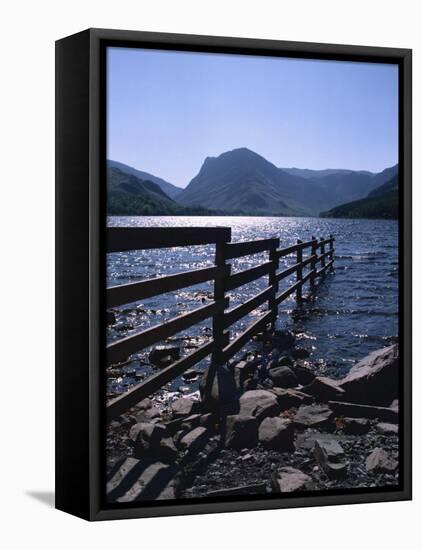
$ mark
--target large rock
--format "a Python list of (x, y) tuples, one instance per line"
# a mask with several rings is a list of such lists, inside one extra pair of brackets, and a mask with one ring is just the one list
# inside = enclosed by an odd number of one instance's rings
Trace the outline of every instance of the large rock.
[(201, 397), (202, 406), (204, 411), (220, 415), (238, 414), (239, 408), (239, 392), (233, 372), (225, 366), (214, 367), (210, 365), (206, 370), (200, 379), (199, 386)]
[(153, 406), (143, 409), (141, 409), (139, 413), (138, 412), (135, 416), (138, 423), (147, 422), (158, 422), (161, 418), (161, 412), (157, 407)]
[(210, 432), (204, 427), (197, 427), (181, 437), (179, 442), (179, 446), (181, 450), (194, 453), (199, 452), (204, 448), (208, 442), (210, 438)]
[(398, 431), (398, 426), (399, 425), (390, 423), (381, 422), (376, 425), (376, 430), (380, 433), (384, 435), (397, 435), (399, 430)]
[(182, 397), (175, 400), (171, 403), (171, 410), (173, 418), (179, 418), (184, 416), (188, 416), (196, 414), (200, 411), (200, 402), (190, 397)]
[(279, 406), (282, 411), (287, 410), (293, 407), (299, 408), (303, 403), (303, 405), (308, 404), (312, 402), (312, 397), (298, 390), (292, 389), (287, 389), (275, 387), (269, 390), (276, 395)]
[(310, 490), (314, 490), (314, 485), (312, 481), (312, 478), (296, 468), (288, 467), (283, 467), (276, 472), (273, 477), (271, 482), (272, 490), (276, 492), (286, 493)]
[(369, 472), (386, 472), (384, 473), (393, 472), (398, 466), (398, 461), (388, 455), (387, 452), (380, 448), (376, 448), (371, 453), (366, 460), (366, 470)]
[(286, 366), (277, 366), (270, 369), (269, 374), (270, 377), (276, 387), (291, 388), (297, 386), (298, 382), (296, 376), (290, 367)]
[(310, 427), (311, 428), (325, 428), (329, 424), (333, 417), (333, 412), (328, 406), (320, 404), (315, 404), (311, 405), (304, 405), (300, 406), (294, 420), (296, 426), (303, 429)]
[(305, 386), (309, 384), (314, 380), (315, 376), (309, 367), (308, 367), (303, 364), (296, 363), (295, 365), (291, 367), (298, 381), (301, 385)]
[(329, 405), (336, 415), (339, 416), (374, 419), (378, 419), (385, 422), (398, 423), (399, 418), (398, 415), (398, 411), (390, 408), (356, 404), (357, 403), (348, 403), (336, 401), (329, 401)]
[(170, 463), (174, 461), (177, 457), (177, 451), (172, 438), (165, 426), (153, 423), (137, 423), (130, 429), (130, 437), (134, 442), (134, 456), (139, 459), (146, 458), (150, 458)]
[(327, 377), (320, 377), (318, 376), (313, 379), (311, 383), (304, 388), (303, 389), (304, 392), (313, 396), (320, 402), (325, 402), (331, 400), (337, 400), (342, 398), (345, 392), (338, 384), (336, 380), (331, 379)]
[(265, 448), (282, 452), (294, 451), (294, 431), (293, 424), (290, 420), (277, 417), (268, 418), (263, 420), (259, 427), (259, 440)]
[(253, 416), (242, 416), (237, 414), (237, 415), (228, 416), (226, 422), (226, 431), (225, 446), (233, 449), (249, 449), (256, 446), (258, 443), (258, 420)]
[(293, 366), (293, 362), (291, 358), (287, 355), (282, 355), (284, 356), (279, 356), (277, 359), (277, 365), (280, 366), (289, 366), (289, 367)]
[(347, 463), (345, 459), (344, 450), (336, 439), (325, 436), (325, 437), (315, 439), (314, 456), (330, 479), (343, 479), (347, 474)]
[(399, 375), (398, 371), (399, 367), (398, 346), (395, 345), (373, 352), (354, 366), (346, 377), (339, 381), (339, 385), (345, 392), (345, 396), (344, 400), (357, 403), (379, 405), (388, 405), (397, 397), (399, 385)]
[(161, 462), (155, 462), (148, 460), (140, 460), (131, 457), (125, 460), (113, 471), (111, 476), (107, 483), (107, 502), (133, 502), (157, 500), (172, 500), (179, 497), (181, 484), (181, 474), (180, 467), (174, 464), (168, 465)]
[(149, 354), (149, 360), (153, 366), (162, 368), (171, 364), (176, 361), (180, 358), (180, 345), (177, 343), (170, 343), (166, 344), (158, 345), (153, 348)]
[(280, 413), (280, 408), (275, 394), (270, 391), (264, 390), (253, 390), (244, 393), (240, 399), (240, 407), (239, 414), (245, 416), (253, 416), (257, 418), (258, 422), (262, 421), (264, 418), (276, 416)]
[(258, 422), (256, 417), (252, 416), (231, 415), (226, 418), (226, 428), (225, 443), (226, 447), (236, 449), (251, 448), (256, 446), (258, 442)]
[(244, 391), (245, 387), (245, 382), (251, 378), (252, 378), (257, 369), (257, 365), (256, 361), (242, 360), (235, 364), (233, 371), (235, 381), (237, 387), (240, 392)]

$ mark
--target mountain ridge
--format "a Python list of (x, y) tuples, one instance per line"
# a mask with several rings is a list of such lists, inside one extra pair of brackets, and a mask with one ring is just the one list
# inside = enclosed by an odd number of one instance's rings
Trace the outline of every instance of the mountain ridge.
[(167, 196), (171, 198), (175, 198), (183, 189), (161, 178), (144, 171), (139, 170), (121, 162), (109, 159), (107, 162), (107, 167), (117, 168), (123, 172), (133, 175), (137, 177), (142, 180), (147, 180), (151, 181), (156, 184), (165, 192)]
[(330, 218), (349, 218), (384, 219), (398, 219), (398, 173), (393, 178), (388, 181), (369, 193), (366, 197), (359, 200), (346, 203), (338, 206), (326, 212), (321, 212), (321, 217)]
[[(335, 207), (366, 198), (369, 194), (388, 182), (398, 171), (397, 165), (385, 169), (378, 173), (340, 169), (313, 170), (309, 169), (282, 169), (259, 154), (245, 147), (224, 152), (215, 157), (206, 156), (198, 172), (184, 190), (157, 177), (110, 159), (108, 165), (135, 177), (144, 182), (149, 181), (157, 185), (164, 195), (157, 199), (157, 188), (150, 190), (155, 201), (161, 203), (157, 211), (162, 212), (163, 201), (170, 210), (192, 209), (228, 215), (316, 216), (330, 211)], [(165, 202), (166, 198), (173, 201), (172, 205)], [(119, 190), (124, 193), (124, 184)], [(126, 194), (124, 201), (129, 200)], [(126, 210), (131, 207), (126, 204)]]

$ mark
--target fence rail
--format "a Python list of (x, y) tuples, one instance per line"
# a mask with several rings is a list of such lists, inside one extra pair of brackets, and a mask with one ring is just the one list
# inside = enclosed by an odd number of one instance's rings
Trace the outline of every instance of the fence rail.
[[(279, 305), (295, 292), (297, 301), (302, 300), (303, 287), (309, 280), (311, 293), (315, 287), (315, 281), (333, 269), (334, 259), (334, 237), (316, 239), (315, 237), (306, 242), (299, 241), (294, 245), (280, 249), (280, 240), (275, 238), (235, 243), (231, 243), (231, 228), (194, 228), (107, 228), (107, 253), (111, 253), (158, 248), (205, 245), (215, 245), (215, 266), (208, 267), (107, 288), (107, 308), (112, 308), (209, 281), (214, 283), (214, 301), (162, 323), (111, 343), (107, 346), (107, 363), (117, 363), (126, 361), (130, 355), (160, 342), (207, 319), (212, 319), (212, 340), (151, 376), (125, 393), (107, 402), (107, 416), (109, 420), (116, 418), (140, 401), (152, 394), (203, 359), (212, 354), (212, 364), (217, 365), (225, 363), (243, 348), (251, 338), (276, 321)], [(230, 309), (227, 292), (268, 275), (268, 286), (242, 304)], [(268, 260), (254, 267), (232, 274), (230, 260), (259, 253), (268, 253)], [(230, 342), (230, 327), (268, 301), (268, 310)], [(279, 259), (295, 254), (295, 263), (279, 272)], [(279, 282), (296, 273), (296, 282), (279, 293)], [(304, 252), (310, 248), (310, 255), (304, 259)]]

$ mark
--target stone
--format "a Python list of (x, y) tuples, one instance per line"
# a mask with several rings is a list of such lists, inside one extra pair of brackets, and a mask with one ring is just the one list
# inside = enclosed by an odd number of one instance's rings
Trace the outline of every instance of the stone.
[(387, 452), (380, 448), (375, 448), (367, 458), (366, 461), (366, 468), (367, 472), (386, 472), (384, 473), (392, 472), (397, 469), (398, 465), (398, 461), (390, 457)]
[(153, 406), (149, 407), (148, 407), (143, 410), (141, 408), (140, 412), (135, 415), (137, 423), (144, 422), (150, 422), (154, 420), (160, 420), (161, 418), (161, 412), (157, 407)]
[(201, 415), (199, 414), (194, 414), (182, 419), (182, 421), (180, 425), (180, 429), (185, 430), (191, 430), (196, 427), (200, 425)]
[(362, 435), (368, 433), (370, 427), (370, 423), (367, 419), (363, 418), (353, 418), (347, 417), (340, 420), (343, 425), (342, 429), (345, 434), (350, 435)]
[(317, 461), (330, 479), (343, 479), (347, 474), (347, 470), (348, 466), (345, 460), (344, 450), (336, 439), (325, 437), (315, 439), (314, 454)]
[(308, 404), (312, 402), (312, 397), (298, 390), (292, 389), (287, 389), (275, 387), (269, 390), (276, 395), (278, 403), (282, 412), (293, 407), (297, 408), (304, 404)]
[(141, 460), (131, 457), (121, 462), (119, 466), (108, 481), (106, 486), (108, 502), (130, 502), (158, 500), (171, 500), (179, 497), (181, 485), (181, 471), (179, 466), (174, 464), (168, 465), (162, 462), (154, 462), (143, 459)]
[(181, 397), (173, 401), (170, 406), (173, 418), (176, 418), (185, 416), (189, 416), (198, 412), (200, 408), (200, 403), (196, 400), (190, 397)]
[(263, 446), (264, 448), (274, 450), (281, 452), (289, 452), (294, 450), (294, 429), (293, 424), (290, 420), (277, 417), (268, 417), (261, 422), (258, 433), (259, 441)]
[(106, 313), (106, 322), (107, 326), (112, 325), (114, 325), (116, 322), (116, 316), (114, 312), (110, 310), (107, 310)]
[(267, 363), (266, 367), (267, 371), (271, 371), (271, 369), (277, 368), (279, 366), (278, 363), (277, 359), (272, 359)]
[(383, 421), (397, 424), (399, 420), (398, 416), (398, 412), (391, 408), (374, 406), (357, 404), (358, 403), (349, 403), (337, 401), (329, 401), (328, 404), (337, 416), (360, 418), (378, 419)]
[(258, 385), (258, 381), (254, 378), (248, 378), (244, 381), (242, 389), (245, 392), (257, 389)]
[(164, 367), (169, 365), (176, 361), (180, 358), (180, 345), (177, 343), (170, 344), (155, 345), (149, 354), (149, 360), (152, 365), (156, 367)]
[(239, 391), (237, 387), (233, 372), (226, 366), (220, 366), (216, 368), (211, 366), (206, 369), (199, 382), (199, 388), (201, 396), (201, 400), (204, 412), (208, 412), (220, 415), (237, 414), (239, 410)]
[(188, 381), (192, 381), (196, 379), (201, 373), (201, 372), (197, 370), (192, 368), (185, 371), (182, 376), (184, 380)]
[(239, 414), (245, 416), (253, 416), (257, 418), (259, 422), (268, 417), (277, 416), (280, 412), (280, 408), (275, 394), (267, 390), (252, 390), (244, 393), (239, 400), (240, 406)]
[(390, 408), (398, 412), (399, 408), (399, 401), (398, 399), (394, 399), (390, 405)]
[(306, 349), (297, 347), (292, 350), (291, 354), (294, 359), (305, 359), (309, 357), (310, 353)]
[(293, 362), (291, 358), (289, 356), (285, 355), (284, 355), (280, 357), (279, 357), (277, 362), (278, 366), (289, 366), (289, 367), (293, 366)]
[(345, 392), (345, 401), (371, 405), (379, 405), (386, 406), (390, 404), (397, 396), (399, 385), (399, 378), (398, 371), (399, 367), (398, 346), (395, 345), (373, 352), (358, 363), (350, 370), (347, 376), (339, 381), (339, 385)]
[(317, 439), (321, 440), (322, 439), (333, 440), (337, 441), (341, 444), (342, 437), (334, 434), (322, 433), (313, 429), (308, 429), (303, 432), (297, 434), (295, 445), (297, 449), (302, 449), (308, 451), (313, 452), (315, 445)]
[(238, 450), (246, 448), (252, 448), (256, 446), (258, 442), (258, 422), (255, 416), (229, 415), (226, 420), (225, 447), (236, 449)]
[(173, 439), (165, 426), (163, 425), (151, 423), (138, 423), (131, 427), (129, 435), (134, 443), (134, 456), (139, 459), (146, 458), (151, 458), (166, 462), (173, 462), (177, 456), (177, 450), (174, 444)]
[(145, 410), (151, 408), (152, 406), (152, 401), (148, 398), (146, 398), (137, 403), (136, 408), (141, 410)]
[(310, 368), (300, 364), (294, 364), (296, 365), (292, 366), (292, 370), (296, 376), (296, 377), (298, 381), (301, 385), (305, 386), (309, 384), (314, 380), (315, 376), (311, 370)]
[(310, 384), (303, 388), (304, 392), (313, 396), (320, 402), (326, 402), (332, 400), (337, 400), (342, 398), (345, 392), (342, 388), (339, 387), (337, 381), (326, 377), (316, 376)]
[(204, 427), (197, 427), (190, 431), (181, 437), (179, 444), (181, 450), (186, 451), (190, 453), (194, 453), (199, 452), (205, 447), (207, 443), (210, 438), (210, 434), (208, 430)]
[(396, 424), (381, 422), (376, 425), (376, 430), (380, 433), (384, 435), (397, 435), (398, 433), (398, 425)]
[(244, 361), (237, 362), (234, 366), (234, 370), (233, 372), (236, 385), (239, 391), (243, 390), (245, 382), (251, 377), (252, 377), (256, 370), (257, 370), (257, 366), (256, 362), (250, 361)]
[(275, 386), (285, 388), (291, 388), (297, 386), (298, 382), (296, 376), (290, 367), (284, 366), (278, 366), (269, 370), (269, 375)]
[(304, 405), (300, 406), (295, 417), (294, 422), (297, 427), (305, 429), (309, 427), (316, 428), (325, 428), (333, 418), (333, 412), (328, 406), (320, 404), (313, 404), (311, 405)]
[(314, 489), (312, 478), (296, 468), (290, 467), (283, 467), (276, 472), (273, 476), (271, 483), (272, 491), (277, 492), (286, 493), (310, 490)]
[(202, 415), (201, 415), (199, 423), (200, 426), (207, 428), (212, 431), (215, 431), (218, 423), (218, 418), (214, 415), (211, 413), (207, 413)]

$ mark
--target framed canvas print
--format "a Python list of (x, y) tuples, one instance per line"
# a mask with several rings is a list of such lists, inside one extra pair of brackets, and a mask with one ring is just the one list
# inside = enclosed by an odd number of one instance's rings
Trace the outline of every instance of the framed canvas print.
[(411, 50), (91, 29), (56, 42), (57, 349), (56, 364), (56, 508), (92, 520), (411, 499)]

